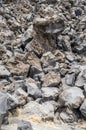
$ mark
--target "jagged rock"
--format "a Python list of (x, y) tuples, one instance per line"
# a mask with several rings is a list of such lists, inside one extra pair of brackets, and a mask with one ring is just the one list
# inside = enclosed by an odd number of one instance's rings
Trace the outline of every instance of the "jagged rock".
[(0, 65), (0, 77), (8, 77), (12, 74), (8, 71), (10, 70), (7, 70), (7, 69), (4, 65)]
[(47, 52), (43, 54), (41, 60), (42, 65), (44, 73), (49, 73), (47, 72), (54, 71), (55, 72), (59, 70), (59, 65), (58, 60), (54, 55), (54, 54), (50, 52)]
[[(9, 0), (0, 0), (0, 92), (5, 92), (7, 100), (6, 107), (7, 105), (7, 110), (13, 114), (17, 107), (22, 107), (29, 104), (29, 109), (27, 106), (27, 111), (31, 117), (30, 119), (34, 119), (35, 115), (41, 119), (46, 120), (52, 119), (53, 120), (56, 113), (57, 112), (59, 116), (57, 117), (66, 122), (71, 122), (78, 121), (85, 112), (85, 110), (82, 110), (83, 104), (84, 98), (86, 95), (86, 57), (85, 59), (86, 53), (86, 0), (15, 0), (17, 1)], [(7, 119), (7, 115), (2, 115), (0, 118), (1, 124), (4, 117), (5, 116)], [(4, 102), (2, 105), (2, 100), (0, 100), (3, 108)], [(77, 120), (75, 119), (78, 112)], [(80, 105), (82, 106), (79, 110)], [(76, 129), (73, 123), (74, 128)]]
[(75, 84), (77, 87), (84, 87), (85, 83), (85, 81), (83, 77), (82, 76), (78, 76), (76, 81)]
[(50, 34), (54, 34), (60, 32), (64, 29), (64, 22), (59, 16), (58, 18), (55, 14), (55, 16), (48, 18), (50, 17), (46, 18), (47, 17), (43, 18), (36, 18), (34, 21), (34, 25), (36, 29), (36, 27), (39, 28), (40, 31), (44, 33)]
[(48, 88), (50, 87), (46, 87), (41, 89), (42, 90), (42, 94), (44, 99), (48, 100), (51, 99), (49, 100), (53, 100), (57, 99), (57, 98), (59, 94), (59, 92), (58, 88), (52, 87)]
[(82, 103), (84, 99), (84, 95), (82, 90), (80, 88), (74, 87), (70, 87), (72, 88), (69, 88), (65, 90), (61, 93), (59, 97), (61, 102), (62, 102), (63, 107), (64, 105), (67, 106), (71, 107), (72, 108), (79, 108), (79, 107)]
[(28, 74), (28, 73), (30, 66), (29, 64), (25, 64), (22, 62), (17, 62), (14, 64), (13, 64), (15, 61), (14, 62), (11, 60), (9, 61), (8, 62), (6, 65), (8, 69), (9, 69), (11, 74), (15, 76), (27, 76)]
[(85, 99), (80, 108), (80, 110), (83, 116), (86, 117), (86, 99)]
[(48, 67), (48, 65), (53, 63), (53, 65), (56, 61), (55, 56), (54, 57), (53, 53), (49, 52), (47, 52), (43, 54), (41, 60), (41, 61), (44, 67), (45, 66), (47, 65)]
[(18, 88), (21, 88), (25, 90), (26, 89), (25, 82), (24, 80), (18, 80), (14, 82), (14, 87), (16, 91)]
[(26, 82), (27, 90), (28, 96), (30, 96), (36, 99), (39, 98), (43, 97), (42, 96), (42, 95), (41, 91), (35, 83), (30, 83)]
[(18, 96), (24, 96), (22, 97), (27, 98), (28, 94), (21, 88), (18, 88), (15, 92), (14, 94)]
[(8, 109), (7, 104), (7, 95), (5, 93), (1, 93), (0, 91), (0, 128), (1, 130), (1, 126), (3, 122), (3, 120), (5, 116), (5, 114), (6, 114)]
[(17, 107), (18, 105), (18, 101), (15, 96), (8, 93), (7, 94), (7, 109), (10, 110), (11, 110)]
[(54, 53), (54, 54), (56, 58), (59, 62), (64, 62), (65, 58), (64, 52), (63, 54), (60, 50), (56, 50)]
[(27, 64), (28, 62), (31, 66), (30, 71), (28, 75), (30, 75), (32, 77), (36, 74), (38, 74), (42, 72), (42, 68), (40, 63), (40, 59), (34, 54), (36, 53), (31, 52), (30, 54), (26, 55), (27, 59)]
[(76, 83), (75, 82), (76, 77), (74, 76), (76, 76), (75, 73), (71, 73), (73, 74), (68, 74), (65, 76), (66, 84), (70, 86), (72, 86)]
[(71, 53), (66, 53), (66, 58), (69, 62), (73, 62), (75, 60), (75, 56)]
[(60, 75), (55, 73), (56, 72), (51, 72), (47, 74), (40, 80), (43, 82), (42, 87), (58, 87), (61, 81)]

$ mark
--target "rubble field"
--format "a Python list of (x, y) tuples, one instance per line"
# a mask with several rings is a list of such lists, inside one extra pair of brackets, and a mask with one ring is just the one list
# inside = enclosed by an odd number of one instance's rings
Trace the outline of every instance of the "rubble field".
[(85, 130), (86, 128), (86, 0), (14, 0), (0, 0), (0, 126), (1, 130), (45, 130), (49, 130)]

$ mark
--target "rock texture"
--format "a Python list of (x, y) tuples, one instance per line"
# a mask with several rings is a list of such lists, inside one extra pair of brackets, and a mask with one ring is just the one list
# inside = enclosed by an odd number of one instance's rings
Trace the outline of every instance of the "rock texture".
[[(21, 110), (22, 116), (31, 119), (36, 120), (39, 122), (44, 122), (51, 121), (54, 123), (58, 124), (58, 122), (72, 123), (81, 121), (86, 119), (86, 1), (84, 0), (14, 0), (0, 0), (0, 127), (4, 124), (10, 123), (9, 120), (11, 118), (20, 116), (18, 110), (22, 109)], [(32, 130), (34, 128), (28, 127), (28, 122), (20, 122), (18, 129), (28, 129)]]

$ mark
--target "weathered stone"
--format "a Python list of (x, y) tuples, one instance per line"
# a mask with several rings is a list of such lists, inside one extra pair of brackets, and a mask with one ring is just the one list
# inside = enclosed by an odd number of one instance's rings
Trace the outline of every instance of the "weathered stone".
[(69, 88), (65, 90), (61, 93), (59, 97), (61, 102), (62, 102), (63, 107), (64, 105), (67, 106), (71, 107), (72, 108), (79, 108), (79, 107), (82, 103), (84, 99), (83, 91), (79, 88), (75, 87), (70, 87), (72, 88)]
[[(8, 62), (6, 66), (7, 66), (7, 67), (10, 71), (10, 72), (12, 75), (21, 76), (21, 75), (26, 76), (28, 75), (28, 73), (30, 66), (29, 64), (25, 64), (22, 62), (18, 62), (14, 64), (13, 63), (11, 60), (10, 62)], [(14, 62), (15, 62), (15, 61), (14, 60)]]
[(53, 72), (51, 72), (47, 74), (40, 80), (43, 82), (42, 86), (45, 87), (58, 87), (59, 83), (60, 85), (61, 80), (60, 75)]
[(19, 88), (21, 88), (25, 90), (26, 89), (25, 85), (25, 81), (23, 80), (18, 80), (14, 82), (15, 91), (16, 90)]
[(11, 73), (9, 71), (9, 69), (8, 71), (4, 65), (0, 65), (0, 77), (6, 77), (10, 76)]
[(54, 119), (54, 108), (52, 104), (48, 102), (46, 102), (42, 104), (40, 104), (34, 101), (32, 101), (29, 103), (25, 106), (24, 105), (23, 114), (29, 117), (33, 117), (37, 118), (41, 120), (49, 120)]
[(38, 29), (44, 33), (50, 34), (54, 34), (60, 32), (64, 29), (64, 21), (59, 17), (57, 17), (56, 15), (52, 17), (52, 21), (51, 18), (36, 18), (34, 22), (34, 26), (36, 26), (38, 28), (40, 28)]
[(25, 121), (23, 120), (19, 122), (17, 130), (33, 130), (30, 122), (29, 121)]
[(73, 74), (68, 74), (65, 76), (66, 84), (70, 86), (73, 86), (75, 84), (75, 80), (76, 76), (75, 78), (75, 73), (71, 73)]
[(78, 76), (76, 81), (75, 84), (77, 87), (84, 87), (85, 81), (83, 77), (82, 76)]
[(1, 130), (1, 126), (3, 122), (5, 115), (6, 114), (8, 109), (7, 104), (7, 95), (5, 93), (1, 93), (0, 91), (0, 128)]
[(80, 108), (80, 110), (83, 116), (86, 117), (86, 99), (85, 99)]
[(18, 88), (15, 92), (14, 94), (18, 96), (24, 96), (22, 97), (27, 98), (28, 94), (21, 88)]
[(52, 100), (53, 98), (53, 100), (57, 99), (57, 98), (59, 94), (59, 92), (58, 88), (52, 87), (46, 87), (41, 89), (42, 91), (43, 98), (49, 100), (49, 99)]
[(7, 93), (7, 104), (8, 110), (11, 110), (17, 107), (18, 105), (18, 100), (14, 97), (16, 96), (10, 95), (12, 94)]
[(35, 83), (27, 83), (26, 81), (27, 90), (28, 96), (31, 96), (36, 99), (39, 98), (43, 97), (42, 96), (42, 95), (41, 91)]
[(67, 108), (68, 109), (66, 109), (60, 113), (60, 118), (65, 122), (70, 123), (75, 122), (77, 118), (74, 112), (71, 110)]

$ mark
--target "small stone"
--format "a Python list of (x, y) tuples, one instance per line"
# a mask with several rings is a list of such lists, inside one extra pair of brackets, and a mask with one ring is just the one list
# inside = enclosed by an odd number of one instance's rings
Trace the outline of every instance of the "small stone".
[(33, 130), (31, 123), (28, 121), (21, 120), (18, 125), (17, 130)]

